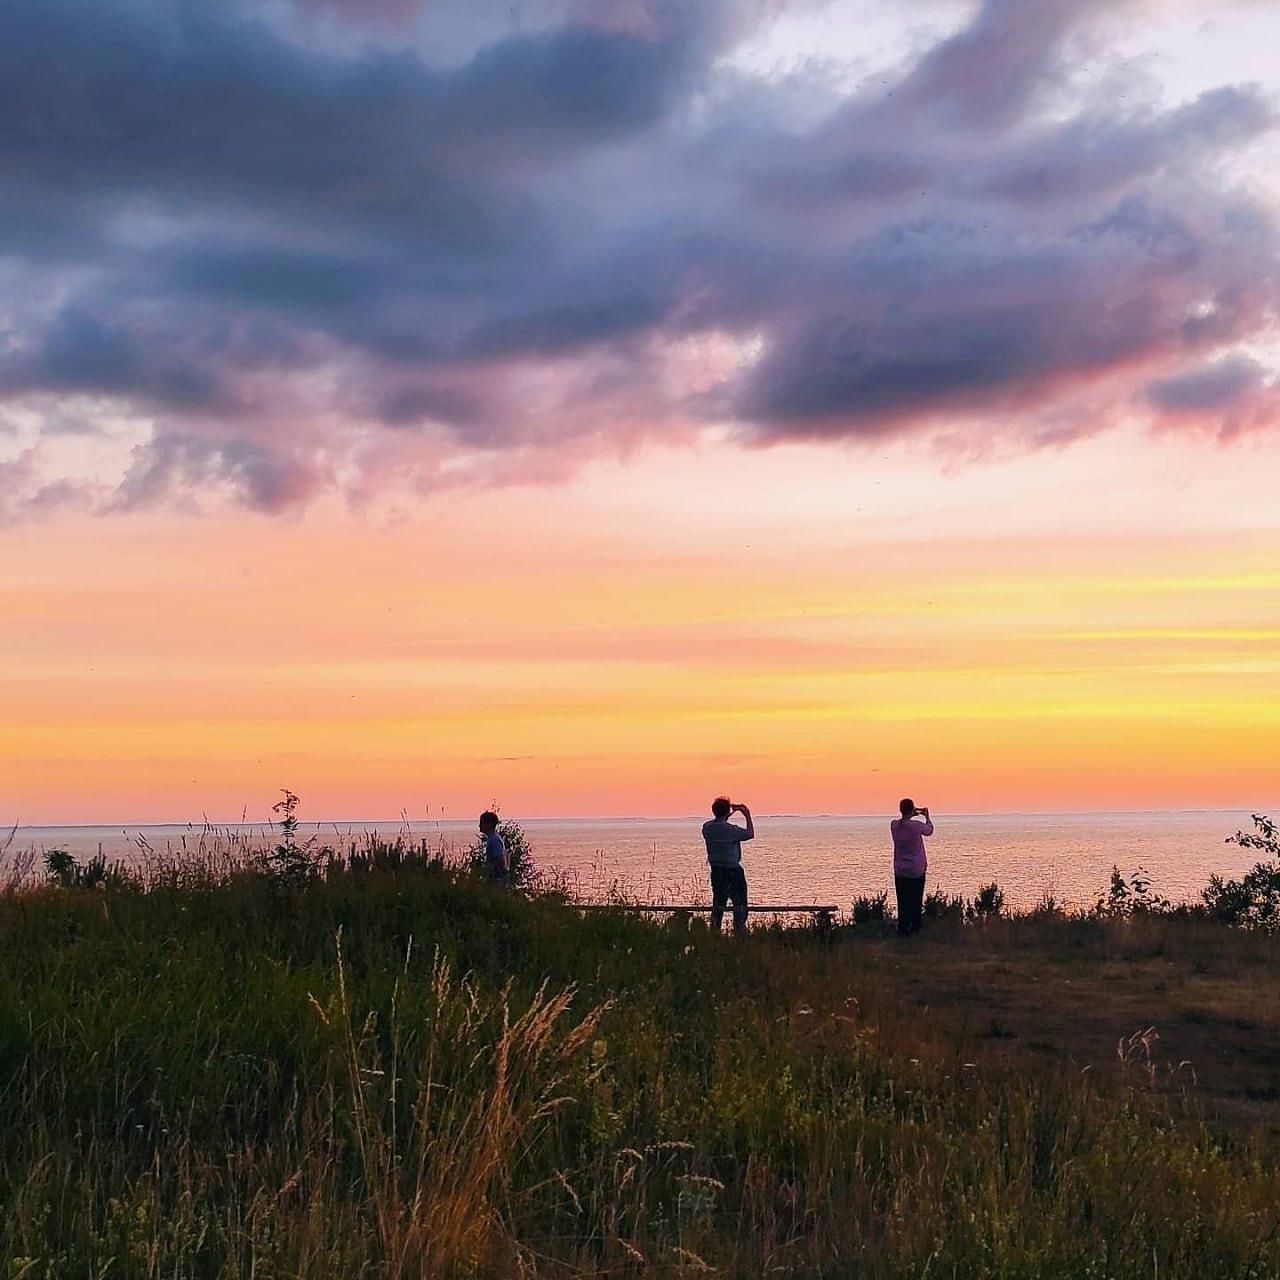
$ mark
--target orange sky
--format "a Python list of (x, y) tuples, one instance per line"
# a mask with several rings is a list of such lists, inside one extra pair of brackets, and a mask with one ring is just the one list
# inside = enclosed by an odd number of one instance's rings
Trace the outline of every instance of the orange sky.
[(307, 818), (467, 815), (496, 798), (511, 815), (695, 813), (718, 790), (747, 797), (761, 811), (887, 811), (904, 791), (949, 810), (1260, 806), (1274, 797), (1280, 729), (1280, 443), (1258, 438), (1226, 447), (1186, 437), (1150, 439), (1118, 432), (1054, 453), (954, 467), (914, 445), (882, 453), (824, 448), (659, 450), (592, 467), (566, 485), (446, 494), (377, 513), (318, 508), (292, 519), (223, 513), (51, 519), (0, 529), (4, 623), (0, 633), (0, 823), (264, 818), (280, 786), (301, 793)]
[(893, 3), (619, 5), (611, 0), (507, 8), (446, 0), (379, 5), (223, 2), (175, 24), (170, 5), (80, 0), (77, 22), (51, 22), (46, 0), (0, 3), (0, 67), (26, 105), (0, 133), (0, 835), (12, 824), (266, 819), (283, 786), (301, 794), (303, 819), (469, 816), (494, 801), (509, 815), (692, 814), (725, 791), (765, 812), (892, 812), (904, 792), (942, 812), (1167, 807), (1280, 808), (1280, 71), (1280, 5)]

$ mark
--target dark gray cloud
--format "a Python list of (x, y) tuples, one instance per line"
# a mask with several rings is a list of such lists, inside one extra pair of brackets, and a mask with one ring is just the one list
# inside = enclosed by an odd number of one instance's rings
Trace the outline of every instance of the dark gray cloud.
[(316, 489), (312, 463), (307, 457), (272, 449), (268, 444), (252, 438), (232, 436), (218, 440), (207, 440), (189, 434), (161, 431), (138, 453), (122, 482), (113, 507), (122, 511), (149, 505), (168, 495), (177, 486), (198, 492), (223, 484), (240, 493), (247, 504), (265, 512), (280, 512), (306, 500)]
[(1165, 421), (1188, 420), (1228, 438), (1247, 430), (1274, 427), (1280, 420), (1280, 384), (1257, 359), (1235, 354), (1180, 374), (1155, 381), (1146, 390), (1146, 399)]
[(980, 127), (997, 127), (1015, 122), (1032, 101), (1059, 86), (1071, 73), (1064, 44), (1097, 12), (1129, 5), (1129, 0), (983, 0), (971, 24), (927, 53), (894, 93), (911, 110)]
[(1266, 384), (1263, 368), (1258, 362), (1247, 357), (1236, 356), (1190, 372), (1153, 383), (1148, 392), (1149, 399), (1157, 409), (1171, 413), (1219, 412), (1237, 406), (1242, 400), (1257, 394)]
[(235, 409), (235, 399), (222, 384), (217, 367), (190, 359), (178, 351), (171, 335), (155, 335), (151, 341), (128, 327), (111, 323), (73, 304), (60, 310), (32, 350), (0, 355), (0, 395), (27, 391), (119, 397), (181, 409)]
[(246, 201), (270, 201), (276, 212), (305, 213), (319, 222), (394, 229), (464, 251), (493, 245), (527, 209), (519, 181), (529, 170), (651, 125), (693, 81), (699, 60), (714, 45), (716, 3), (696, 7), (702, 17), (672, 18), (648, 38), (586, 24), (507, 35), (459, 67), (433, 68), (414, 52), (371, 51), (344, 58), (296, 44), (231, 0), (10, 0), (0, 19), (0, 160), (7, 182), (34, 184), (50, 194), (75, 190), (159, 197), (172, 209), (210, 201), (243, 214)]
[(57, 425), (100, 412), (132, 424), (140, 440), (105, 504), (124, 510), (192, 490), (228, 491), (261, 510), (284, 510), (327, 486), (366, 494), (385, 478), (429, 487), (464, 474), (561, 474), (579, 456), (717, 422), (748, 440), (876, 437), (938, 424), (1021, 435), (1028, 447), (1070, 436), (1074, 398), (1101, 406), (1141, 404), (1172, 423), (1208, 416), (1222, 432), (1270, 424), (1273, 377), (1232, 350), (1272, 329), (1280, 302), (1275, 211), (1232, 187), (1222, 163), (1275, 127), (1275, 105), (1257, 86), (1229, 85), (1170, 107), (1134, 81), (1121, 104), (1080, 69), (1121, 7), (1098, 0), (985, 0), (961, 29), (869, 87), (843, 91), (821, 76), (767, 83), (733, 62), (734, 47), (782, 7), (767, 0), (538, 0), (513, 21), (503, 5), (300, 0), (267, 9), (239, 0), (7, 0), (0, 16), (0, 399), (45, 416), (45, 441), (4, 462), (9, 476), (57, 501)]
[(380, 21), (395, 24), (403, 23), (421, 13), (431, 0), (295, 0), (295, 4), (304, 12), (310, 10), (332, 13), (355, 25)]
[(847, 298), (801, 314), (791, 329), (777, 329), (772, 346), (740, 387), (735, 409), (740, 417), (763, 424), (770, 436), (876, 434), (917, 417), (1009, 408), (1052, 397), (1053, 388), (1150, 360), (1178, 357), (1198, 345), (1196, 327), (1205, 327), (1204, 344), (1235, 340), (1265, 323), (1276, 301), (1272, 290), (1256, 281), (1256, 252), (1265, 252), (1270, 238), (1233, 244), (1224, 251), (1202, 230), (1135, 197), (1096, 222), (1065, 228), (1051, 244), (1010, 242), (972, 228), (927, 222), (895, 231), (892, 244), (873, 242), (850, 263), (845, 279)]
[(1274, 121), (1275, 111), (1257, 85), (1220, 87), (1181, 107), (1163, 113), (1119, 114), (1100, 105), (1078, 117), (1035, 133), (1031, 139), (1003, 154), (984, 176), (984, 193), (1032, 203), (1051, 201), (1074, 202), (1126, 187), (1172, 164), (1185, 167), (1190, 163), (1211, 163), (1214, 156), (1265, 131)]

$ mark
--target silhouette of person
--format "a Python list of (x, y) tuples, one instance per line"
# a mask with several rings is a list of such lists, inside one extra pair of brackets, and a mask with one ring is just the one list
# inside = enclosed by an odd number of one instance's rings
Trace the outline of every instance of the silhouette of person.
[[(900, 801), (900, 817), (892, 820), (890, 825), (893, 843), (893, 865), (898, 917), (897, 930), (902, 937), (920, 932), (927, 863), (927, 858), (923, 837), (933, 835), (934, 829), (927, 807), (917, 808), (912, 799), (905, 798)], [(925, 818), (922, 823), (914, 820), (918, 816)]]
[(485, 811), (480, 816), (478, 826), (483, 836), (487, 878), (489, 882), (498, 885), (507, 885), (510, 874), (510, 859), (504, 840), (498, 833), (499, 819), (494, 811)]
[[(741, 863), (741, 842), (753, 839), (755, 834), (752, 816), (747, 805), (732, 803), (727, 797), (719, 797), (712, 804), (713, 818), (703, 825), (702, 834), (706, 845), (710, 874), (713, 907), (711, 915), (712, 928), (719, 932), (726, 904), (732, 902), (735, 933), (745, 929), (748, 912), (747, 882)], [(735, 812), (742, 814), (746, 825), (742, 827), (727, 820)]]

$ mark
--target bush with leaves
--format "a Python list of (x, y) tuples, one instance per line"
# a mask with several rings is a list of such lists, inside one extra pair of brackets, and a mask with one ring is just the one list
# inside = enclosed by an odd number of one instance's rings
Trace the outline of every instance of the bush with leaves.
[(1001, 916), (1004, 906), (1004, 894), (997, 882), (980, 886), (977, 894), (968, 904), (965, 911), (966, 917), (971, 922)]
[(46, 852), (44, 858), (46, 876), (49, 882), (62, 888), (73, 889), (101, 889), (122, 887), (129, 881), (128, 873), (119, 862), (108, 864), (104, 855), (100, 852), (83, 864), (79, 863), (69, 851), (53, 849)]
[[(533, 888), (539, 877), (531, 845), (525, 831), (518, 823), (509, 820), (500, 822), (497, 832), (504, 842), (509, 860), (509, 872), (508, 883), (513, 887), (524, 889)], [(466, 863), (469, 870), (478, 875), (488, 876), (488, 864), (484, 837), (478, 833), (467, 854)]]
[(863, 924), (883, 921), (889, 917), (887, 890), (875, 895), (862, 895), (853, 900), (851, 910), (852, 919), (855, 924)]
[(963, 919), (965, 914), (965, 902), (961, 895), (949, 895), (939, 890), (934, 890), (923, 899), (923, 914), (928, 919), (944, 919), (948, 918)]
[(1067, 913), (1064, 905), (1052, 889), (1045, 889), (1035, 903), (1028, 914), (1030, 918), (1042, 921), (1064, 918)]
[(1127, 878), (1113, 865), (1107, 894), (1096, 901), (1092, 915), (1109, 918), (1127, 918), (1135, 915), (1166, 914), (1174, 909), (1168, 899), (1154, 892), (1151, 876), (1140, 866)]
[(1202, 894), (1205, 909), (1215, 919), (1227, 924), (1270, 931), (1280, 928), (1280, 836), (1275, 822), (1265, 815), (1255, 814), (1251, 816), (1256, 829), (1252, 832), (1238, 831), (1225, 842), (1266, 853), (1269, 859), (1258, 862), (1239, 880), (1226, 880), (1215, 874)]

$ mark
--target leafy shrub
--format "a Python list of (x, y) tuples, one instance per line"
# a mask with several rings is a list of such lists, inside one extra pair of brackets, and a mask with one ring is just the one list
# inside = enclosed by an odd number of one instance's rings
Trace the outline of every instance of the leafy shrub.
[(67, 850), (47, 850), (44, 859), (47, 878), (52, 883), (65, 888), (75, 887), (81, 869), (72, 855)]
[(104, 889), (110, 887), (120, 887), (128, 882), (128, 872), (118, 863), (108, 864), (101, 851), (84, 864), (80, 864), (68, 850), (55, 850), (46, 851), (44, 858), (47, 879), (51, 883), (66, 889)]
[[(526, 833), (520, 825), (513, 821), (503, 821), (497, 829), (505, 844), (509, 861), (509, 882), (513, 887), (525, 889), (532, 887), (538, 881), (538, 873), (531, 844)], [(485, 876), (488, 871), (484, 837), (478, 833), (467, 855), (466, 864), (474, 874)]]
[(862, 924), (883, 921), (888, 917), (888, 894), (886, 890), (874, 895), (862, 895), (853, 900), (851, 911), (854, 924)]
[(1002, 914), (1004, 905), (1004, 893), (995, 881), (980, 887), (977, 894), (966, 907), (966, 918), (972, 921), (996, 917)]
[(925, 917), (932, 919), (954, 918), (963, 919), (965, 912), (965, 902), (961, 895), (951, 895), (935, 890), (923, 899), (923, 913)]
[(1275, 823), (1265, 815), (1253, 814), (1254, 832), (1238, 831), (1225, 842), (1261, 851), (1269, 855), (1270, 860), (1260, 861), (1239, 880), (1226, 880), (1215, 874), (1201, 896), (1206, 910), (1214, 919), (1227, 924), (1270, 931), (1280, 927), (1280, 840)]
[(1061, 918), (1067, 914), (1063, 904), (1052, 890), (1045, 889), (1028, 914), (1033, 919), (1044, 920)]
[(1096, 901), (1092, 915), (1109, 918), (1126, 918), (1134, 915), (1151, 914), (1166, 914), (1173, 909), (1169, 900), (1153, 892), (1153, 883), (1148, 873), (1140, 866), (1132, 872), (1127, 880), (1117, 867), (1113, 865), (1107, 894)]

